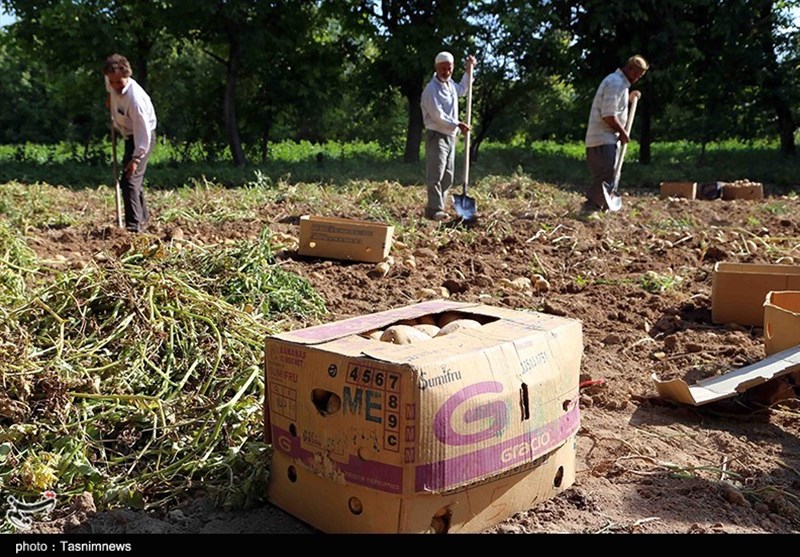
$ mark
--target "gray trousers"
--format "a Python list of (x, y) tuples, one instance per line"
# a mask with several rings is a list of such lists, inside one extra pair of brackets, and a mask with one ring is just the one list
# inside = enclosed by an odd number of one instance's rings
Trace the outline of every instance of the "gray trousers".
[(603, 191), (603, 181), (612, 184), (614, 179), (614, 168), (616, 163), (617, 151), (617, 143), (585, 148), (587, 161), (591, 175), (591, 184), (586, 194), (587, 200), (591, 203), (602, 209), (608, 208)]
[(447, 192), (453, 183), (454, 177), (454, 166), (456, 146), (456, 136), (450, 136), (431, 130), (426, 130), (426, 167), (427, 189), (427, 205), (425, 210), (426, 216), (432, 217), (434, 213), (444, 210)]
[(125, 224), (127, 231), (140, 232), (149, 220), (149, 213), (143, 194), (143, 182), (147, 164), (155, 144), (155, 133), (151, 131), (151, 138), (150, 149), (142, 158), (135, 173), (128, 177), (124, 170), (131, 159), (134, 149), (133, 137), (125, 138), (124, 152), (122, 164), (122, 175), (120, 179), (120, 185), (124, 202)]

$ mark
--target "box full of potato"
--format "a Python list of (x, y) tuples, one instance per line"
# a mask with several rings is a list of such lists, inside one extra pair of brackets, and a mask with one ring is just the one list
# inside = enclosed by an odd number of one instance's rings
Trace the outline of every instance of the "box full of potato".
[(439, 299), (270, 336), (265, 341), (265, 432), (272, 449), (267, 497), (272, 503), (322, 531), (333, 533), (433, 533), (479, 532), (572, 486), (575, 475), (575, 438), (579, 425), (578, 387), (583, 345), (581, 321), (565, 317)]
[(727, 182), (722, 185), (722, 191), (721, 196), (723, 200), (746, 199), (744, 200), (755, 199), (762, 199), (764, 196), (763, 184), (758, 182), (753, 182), (747, 179), (742, 179), (731, 182)]

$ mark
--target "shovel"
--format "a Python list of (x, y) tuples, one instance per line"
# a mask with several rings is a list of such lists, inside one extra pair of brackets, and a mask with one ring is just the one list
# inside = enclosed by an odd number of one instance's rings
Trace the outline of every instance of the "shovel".
[[(465, 149), (464, 180), (462, 194), (453, 196), (453, 202), (455, 211), (460, 218), (465, 221), (469, 221), (473, 219), (477, 211), (476, 203), (475, 199), (467, 195), (469, 176), (470, 144), (470, 131), (467, 131), (465, 138)], [(469, 87), (467, 95), (466, 122), (467, 126), (471, 126), (472, 83), (472, 66), (469, 66), (467, 71)]]
[[(614, 174), (614, 180), (613, 185), (603, 181), (603, 193), (609, 210), (615, 212), (620, 210), (622, 206), (622, 200), (618, 193), (618, 188), (621, 175), (621, 171), (628, 145), (627, 143), (622, 146), (615, 165)], [(632, 127), (639, 98), (637, 95), (632, 102), (625, 128), (629, 138)]]
[(118, 227), (122, 228), (124, 227), (122, 207), (121, 189), (119, 181), (117, 154), (117, 143), (116, 132), (112, 120), (111, 129), (111, 136), (113, 165), (113, 170), (115, 190), (116, 214)]

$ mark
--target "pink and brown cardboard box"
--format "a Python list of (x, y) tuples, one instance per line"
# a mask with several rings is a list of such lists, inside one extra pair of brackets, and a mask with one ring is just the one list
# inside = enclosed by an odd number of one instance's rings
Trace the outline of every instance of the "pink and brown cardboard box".
[[(436, 300), (267, 337), (265, 360), (266, 385), (265, 408), (266, 435), (273, 448), (267, 496), (272, 503), (326, 533), (478, 532), (571, 487), (575, 474), (575, 438), (579, 425), (578, 386), (583, 344), (581, 322), (564, 317), (441, 300)], [(483, 325), (412, 344), (399, 345), (368, 338), (366, 334), (399, 322), (440, 315), (454, 311)]]

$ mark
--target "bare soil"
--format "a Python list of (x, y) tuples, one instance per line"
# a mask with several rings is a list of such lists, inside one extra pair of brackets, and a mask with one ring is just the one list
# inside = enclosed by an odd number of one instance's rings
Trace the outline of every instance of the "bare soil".
[[(420, 221), (401, 236), (391, 252), (395, 261), (385, 278), (374, 272), (372, 264), (304, 258), (289, 250), (283, 254), (285, 267), (307, 278), (327, 301), (330, 321), (414, 303), (421, 288), (447, 287), (452, 299), (569, 316), (582, 321), (585, 347), (581, 368), (581, 416), (576, 483), (563, 494), (490, 528), (486, 533), (795, 533), (800, 531), (800, 416), (794, 385), (784, 380), (719, 403), (693, 408), (658, 398), (652, 377), (684, 379), (689, 383), (764, 359), (763, 329), (711, 322), (712, 271), (716, 261), (776, 263), (800, 262), (800, 199), (776, 195), (753, 201), (661, 199), (651, 193), (626, 197), (620, 213), (582, 214), (580, 195), (560, 192), (559, 202), (517, 196), (512, 184), (493, 192), (496, 197), (472, 225)], [(135, 533), (144, 532), (306, 533), (315, 531), (267, 503), (256, 509), (228, 513), (212, 507), (201, 494), (183, 506), (158, 514), (124, 509), (96, 512), (90, 498), (77, 499), (53, 521), (37, 526), (43, 532)], [(94, 225), (32, 232), (32, 246), (45, 259), (78, 266), (98, 252), (123, 252), (131, 237), (108, 226), (108, 216), (98, 212)], [(301, 203), (282, 202), (263, 207), (258, 220), (216, 224), (177, 223), (190, 241), (218, 242), (228, 238), (255, 238), (266, 225), (275, 233), (296, 235), (299, 216), (314, 211)], [(516, 290), (501, 279), (531, 278), (537, 272), (550, 283), (547, 291)], [(419, 218), (422, 209), (407, 205), (392, 208), (397, 223)], [(167, 240), (171, 228), (155, 222), (147, 233)], [(336, 216), (365, 218), (356, 203)], [(78, 195), (64, 204), (86, 211)]]

